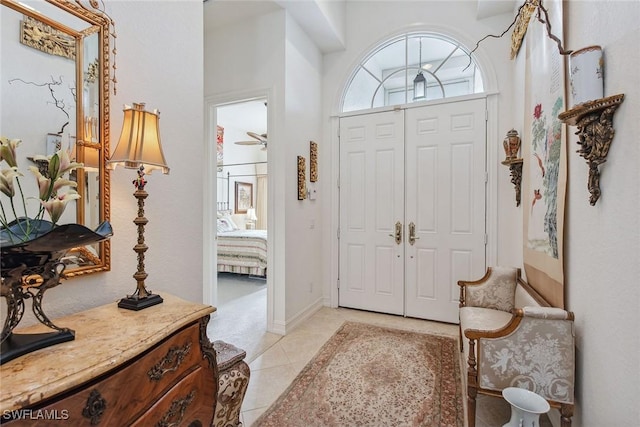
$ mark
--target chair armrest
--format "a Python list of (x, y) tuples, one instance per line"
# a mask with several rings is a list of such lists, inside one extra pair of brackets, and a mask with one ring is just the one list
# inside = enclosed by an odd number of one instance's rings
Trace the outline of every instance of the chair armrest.
[(461, 280), (457, 282), (460, 289), (460, 301), (459, 306), (479, 307), (495, 309), (507, 312), (513, 310), (515, 302), (515, 291), (520, 275), (520, 269), (508, 267), (489, 267), (483, 278), (473, 281), (467, 281)]
[[(514, 311), (514, 317), (505, 327), (494, 331), (467, 330), (464, 335), (471, 340), (477, 341), (477, 351), (473, 356), (474, 367), (477, 366), (477, 377), (479, 388), (492, 390), (502, 390), (507, 387), (515, 386), (529, 389), (548, 400), (563, 403), (573, 403), (575, 375), (575, 340), (573, 324), (574, 313), (551, 307), (526, 307)], [(470, 353), (469, 362), (473, 359)]]

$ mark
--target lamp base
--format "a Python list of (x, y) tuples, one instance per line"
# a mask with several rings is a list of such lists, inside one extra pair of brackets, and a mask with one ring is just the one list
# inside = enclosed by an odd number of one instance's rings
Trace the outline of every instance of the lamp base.
[(163, 298), (156, 294), (150, 294), (149, 296), (141, 298), (133, 295), (130, 295), (125, 298), (121, 299), (118, 303), (118, 307), (121, 308), (138, 311), (163, 302)]
[(30, 334), (16, 334), (12, 333), (1, 345), (0, 354), (0, 365), (21, 356), (37, 350), (61, 343), (74, 340), (76, 335), (73, 330), (67, 329), (55, 332)]

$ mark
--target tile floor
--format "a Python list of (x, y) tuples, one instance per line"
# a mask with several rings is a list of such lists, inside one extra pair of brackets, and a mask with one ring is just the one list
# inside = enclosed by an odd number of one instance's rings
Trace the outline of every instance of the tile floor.
[[(209, 335), (211, 339), (222, 339), (248, 351), (246, 360), (251, 369), (251, 378), (242, 408), (241, 419), (245, 427), (250, 427), (254, 422), (277, 398), (289, 385), (322, 346), (344, 322), (348, 320), (455, 337), (458, 337), (458, 326), (454, 325), (342, 308), (334, 309), (323, 307), (292, 332), (284, 337), (266, 332), (265, 320), (266, 314), (261, 313), (262, 306), (266, 306), (265, 297), (254, 283), (249, 282), (243, 289), (237, 288), (222, 299), (216, 316), (209, 325)], [(510, 410), (509, 406), (503, 399), (479, 395), (477, 406), (476, 427), (501, 426), (509, 420)], [(540, 420), (541, 427), (552, 426), (545, 414)], [(461, 357), (461, 368), (465, 371)], [(257, 313), (257, 317), (248, 313)], [(226, 291), (221, 289), (219, 295)], [(238, 295), (232, 296), (235, 291)]]

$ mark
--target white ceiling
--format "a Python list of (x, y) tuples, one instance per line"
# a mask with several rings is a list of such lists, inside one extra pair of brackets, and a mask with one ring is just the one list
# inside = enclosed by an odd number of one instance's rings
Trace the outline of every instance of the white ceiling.
[[(344, 49), (341, 31), (334, 28), (335, 22), (330, 22), (331, 18), (326, 13), (328, 4), (343, 4), (351, 0), (204, 0), (204, 32), (229, 25), (242, 25), (251, 18), (284, 9), (288, 12), (309, 35), (323, 53), (327, 53)], [(512, 13), (515, 8), (516, 0), (477, 0), (477, 20), (505, 13)], [(346, 13), (344, 9), (333, 7), (332, 11), (340, 15)], [(356, 0), (360, 1), (370, 1), (374, 6), (375, 0)]]
[(263, 100), (252, 100), (249, 101), (231, 104), (218, 107), (217, 114), (218, 120), (218, 124), (228, 130), (235, 129), (241, 136), (241, 140), (251, 140), (252, 138), (245, 134), (249, 131), (261, 134), (267, 133), (267, 109)]

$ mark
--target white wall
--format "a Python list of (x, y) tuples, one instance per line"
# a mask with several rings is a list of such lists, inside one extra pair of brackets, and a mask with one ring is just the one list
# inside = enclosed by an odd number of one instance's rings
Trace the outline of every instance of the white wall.
[[(286, 233), (286, 277), (286, 317), (288, 325), (296, 321), (296, 317), (314, 306), (319, 306), (322, 302), (321, 263), (321, 236), (324, 224), (321, 214), (321, 207), (326, 195), (322, 194), (315, 200), (297, 200), (297, 155), (305, 156), (306, 162), (306, 183), (310, 186), (309, 177), (310, 165), (309, 144), (311, 140), (318, 142), (322, 139), (320, 119), (322, 93), (321, 88), (322, 58), (319, 50), (294, 20), (287, 14), (286, 29), (285, 129), (286, 135), (286, 183), (285, 188), (287, 226)], [(323, 158), (319, 158), (319, 180), (326, 179), (329, 174), (321, 175), (325, 171)]]
[[(575, 312), (576, 354), (577, 358), (576, 403), (574, 426), (603, 426), (636, 425), (640, 417), (637, 397), (640, 393), (640, 336), (638, 332), (640, 295), (637, 284), (640, 271), (640, 194), (637, 183), (640, 179), (640, 146), (637, 142), (640, 126), (637, 119), (640, 114), (640, 88), (637, 82), (637, 70), (640, 65), (640, 52), (636, 44), (640, 37), (640, 3), (623, 1), (591, 2), (564, 2), (564, 18), (565, 48), (573, 50), (596, 44), (603, 47), (605, 62), (605, 96), (625, 93), (625, 100), (614, 116), (615, 135), (605, 164), (600, 167), (602, 194), (595, 207), (590, 205), (587, 187), (588, 167), (584, 159), (577, 154), (577, 127), (568, 127), (568, 168), (565, 222), (565, 302), (567, 309)], [(515, 81), (513, 94), (514, 120), (521, 127), (524, 120), (524, 55), (519, 55), (513, 66)], [(522, 212), (513, 214), (521, 224)]]
[(277, 11), (265, 15), (249, 18), (241, 25), (234, 24), (220, 27), (206, 33), (204, 42), (205, 94), (208, 103), (218, 104), (247, 99), (257, 95), (268, 95), (268, 129), (270, 142), (269, 147), (268, 183), (271, 202), (268, 214), (269, 222), (269, 268), (268, 287), (272, 294), (270, 303), (273, 316), (272, 322), (282, 329), (286, 323), (284, 301), (285, 284), (284, 233), (285, 226), (284, 191), (284, 162), (285, 144), (282, 138), (284, 117), (285, 11)]
[(605, 60), (605, 96), (625, 93), (625, 99), (613, 118), (615, 134), (606, 162), (600, 167), (602, 195), (594, 207), (589, 204), (587, 186), (588, 168), (584, 159), (577, 154), (575, 127), (569, 127), (568, 156), (568, 188), (565, 227), (565, 272), (567, 307), (576, 314), (577, 356), (577, 410), (574, 424), (586, 427), (636, 425), (640, 419), (638, 400), (640, 393), (640, 288), (637, 281), (640, 275), (640, 149), (638, 138), (640, 131), (640, 88), (637, 71), (640, 67), (640, 3), (635, 1), (581, 2), (565, 2), (565, 31), (567, 48), (575, 50), (594, 44), (602, 46)]
[[(117, 96), (111, 95), (111, 142), (115, 146), (121, 130), (123, 103), (146, 102), (148, 108), (161, 110), (160, 126), (164, 153), (171, 170), (170, 175), (154, 174), (148, 176), (147, 190), (149, 195), (145, 205), (145, 215), (149, 220), (144, 238), (149, 248), (146, 254), (147, 288), (160, 294), (171, 293), (192, 301), (202, 301), (202, 166), (203, 112), (203, 52), (202, 2), (198, 0), (152, 2), (107, 2), (107, 11), (115, 21), (117, 34)], [(137, 230), (133, 222), (138, 212), (131, 182), (136, 172), (119, 168), (112, 173), (111, 196), (111, 220), (115, 234), (111, 239), (111, 271), (67, 280), (46, 294), (43, 306), (47, 314), (53, 318), (115, 301), (135, 290), (136, 283), (132, 276), (137, 268), (136, 254), (132, 249), (137, 240)]]
[[(309, 156), (309, 141), (321, 139), (320, 112), (320, 77), (322, 62), (320, 53), (307, 36), (285, 11), (281, 10), (269, 14), (248, 19), (242, 26), (232, 25), (221, 27), (207, 33), (205, 37), (205, 88), (207, 99), (223, 102), (245, 98), (247, 94), (265, 91), (269, 92), (269, 197), (271, 201), (269, 215), (269, 238), (273, 254), (270, 254), (269, 277), (273, 284), (273, 310), (275, 330), (284, 332), (299, 320), (299, 316), (322, 296), (319, 264), (321, 257), (321, 248), (318, 242), (321, 222), (317, 210), (323, 201), (319, 199), (314, 202), (297, 200), (297, 155)], [(310, 228), (312, 218), (317, 224)]]

